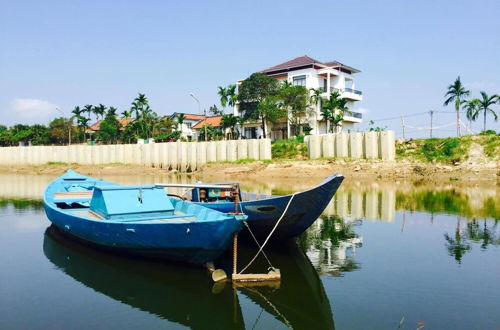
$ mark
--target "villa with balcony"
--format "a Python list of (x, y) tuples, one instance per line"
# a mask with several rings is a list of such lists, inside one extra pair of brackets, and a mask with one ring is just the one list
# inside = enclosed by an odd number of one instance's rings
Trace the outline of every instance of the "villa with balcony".
[[(319, 89), (323, 92), (321, 96), (326, 99), (330, 96), (331, 92), (338, 91), (341, 97), (348, 99), (347, 106), (352, 113), (345, 116), (341, 126), (341, 131), (350, 131), (355, 129), (355, 125), (362, 122), (362, 113), (356, 111), (356, 103), (363, 99), (362, 92), (356, 89), (354, 75), (360, 72), (359, 70), (336, 61), (324, 62), (319, 61), (307, 56), (301, 56), (277, 65), (273, 66), (261, 71), (269, 76), (277, 79), (281, 81), (287, 80), (293, 85), (298, 85), (303, 86), (308, 89)], [(305, 119), (312, 129), (311, 134), (323, 134), (328, 131), (327, 122), (322, 117), (318, 104)], [(285, 118), (282, 122), (275, 124), (269, 123), (267, 130), (272, 140), (281, 139), (298, 134), (303, 132), (291, 132), (289, 122)], [(246, 138), (257, 138), (262, 136), (262, 131), (259, 123), (246, 123), (240, 130)], [(234, 115), (239, 116), (243, 115), (236, 104), (234, 107)]]

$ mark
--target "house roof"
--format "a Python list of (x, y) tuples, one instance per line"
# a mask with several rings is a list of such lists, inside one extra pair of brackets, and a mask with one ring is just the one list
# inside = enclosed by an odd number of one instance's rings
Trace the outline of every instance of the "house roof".
[(202, 120), (196, 124), (191, 128), (195, 129), (199, 129), (203, 127), (205, 125), (215, 127), (219, 127), (221, 126), (221, 122), (222, 116), (214, 116), (212, 117), (207, 117), (207, 118)]
[(205, 116), (196, 114), (183, 113), (179, 112), (174, 112), (172, 115), (168, 116), (169, 118), (173, 119), (176, 115), (181, 114), (183, 114), (185, 118), (185, 119), (190, 120), (201, 120), (205, 119)]
[(308, 56), (304, 55), (282, 63), (268, 68), (260, 71), (264, 73), (269, 73), (279, 71), (286, 71), (290, 69), (311, 65), (317, 65), (321, 67), (328, 68), (326, 67), (336, 68), (341, 67), (349, 70), (353, 72), (359, 72), (359, 70), (353, 68), (336, 61), (322, 62)]
[[(121, 128), (119, 129), (122, 129), (131, 122), (135, 120), (132, 118), (121, 118), (123, 119), (118, 119), (119, 124), (120, 122)], [(100, 120), (90, 126), (90, 130), (93, 131), (98, 131), (103, 120)]]

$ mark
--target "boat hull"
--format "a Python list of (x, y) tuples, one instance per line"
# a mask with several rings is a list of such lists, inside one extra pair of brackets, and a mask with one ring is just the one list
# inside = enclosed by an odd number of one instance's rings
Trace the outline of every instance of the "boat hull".
[[(152, 257), (156, 257), (199, 264), (217, 259), (229, 246), (233, 233), (238, 231), (242, 227), (238, 221), (221, 221), (178, 224), (163, 223), (157, 224), (119, 223), (107, 223), (103, 221), (86, 221), (55, 210), (51, 207), (45, 206), (47, 217), (59, 230), (80, 240), (99, 246), (119, 252)], [(210, 239), (207, 239), (207, 233), (211, 233)]]
[[(259, 200), (243, 201), (239, 204), (240, 211), (248, 216), (247, 222), (254, 235), (261, 241), (267, 237), (278, 221), (284, 212), (292, 196), (294, 196), (283, 218), (280, 222), (272, 236), (274, 240), (286, 240), (298, 236), (308, 229), (323, 212), (333, 197), (343, 180), (343, 176), (336, 174), (329, 177), (317, 186), (309, 190), (290, 195), (282, 196)], [(225, 213), (234, 211), (234, 203), (230, 202), (217, 202), (213, 203), (197, 203), (213, 209)]]

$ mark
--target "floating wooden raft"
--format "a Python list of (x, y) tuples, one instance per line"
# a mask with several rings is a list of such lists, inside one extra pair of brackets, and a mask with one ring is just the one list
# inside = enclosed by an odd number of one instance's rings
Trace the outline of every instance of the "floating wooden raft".
[(279, 269), (272, 270), (266, 274), (265, 273), (261, 274), (242, 274), (237, 272), (237, 242), (238, 234), (235, 232), (233, 240), (233, 267), (232, 282), (271, 282), (280, 281), (281, 277)]

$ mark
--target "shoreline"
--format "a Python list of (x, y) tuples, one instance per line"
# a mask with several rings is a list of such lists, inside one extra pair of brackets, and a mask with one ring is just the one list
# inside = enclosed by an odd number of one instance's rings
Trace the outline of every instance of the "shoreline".
[[(500, 186), (500, 162), (484, 162), (480, 163), (468, 162), (454, 166), (437, 163), (428, 163), (404, 160), (395, 162), (358, 160), (354, 161), (334, 160), (310, 160), (304, 161), (286, 160), (271, 162), (226, 163), (206, 164), (197, 171), (182, 174), (191, 177), (207, 180), (235, 179), (252, 180), (278, 178), (286, 180), (303, 179), (308, 178), (315, 182), (334, 173), (341, 173), (347, 180), (364, 181), (409, 181), (425, 183), (451, 183), (463, 183)], [(55, 164), (10, 166), (0, 166), (0, 174), (31, 175), (59, 175), (69, 168), (87, 175), (112, 175), (116, 176), (145, 175), (158, 175), (165, 176), (181, 174), (177, 171), (168, 171), (164, 169), (138, 165), (120, 164), (87, 165), (59, 163)]]

